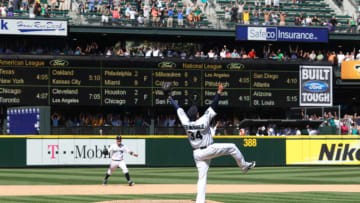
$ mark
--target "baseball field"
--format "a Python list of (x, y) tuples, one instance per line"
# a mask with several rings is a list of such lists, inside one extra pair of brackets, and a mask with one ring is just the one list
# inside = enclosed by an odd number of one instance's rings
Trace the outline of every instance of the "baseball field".
[[(110, 178), (107, 186), (101, 185), (107, 168), (103, 168), (46, 168), (0, 169), (0, 202), (192, 202), (196, 196), (196, 190), (197, 172), (195, 167), (175, 168), (129, 168), (130, 174), (136, 185), (132, 187), (127, 186), (123, 175), (119, 169)], [(246, 174), (242, 174), (238, 168), (232, 167), (221, 168), (215, 167), (209, 169), (207, 193), (207, 200), (214, 202), (307, 202), (359, 202), (360, 196), (360, 167), (258, 167), (251, 170)], [(134, 200), (132, 201), (118, 201), (120, 200)]]

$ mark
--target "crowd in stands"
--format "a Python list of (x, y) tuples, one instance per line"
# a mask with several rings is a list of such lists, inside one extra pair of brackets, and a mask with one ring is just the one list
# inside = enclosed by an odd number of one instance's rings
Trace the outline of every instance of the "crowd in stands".
[(123, 127), (149, 127), (149, 121), (142, 115), (138, 115), (138, 116), (126, 114), (127, 115), (122, 115), (109, 113), (107, 114), (99, 113), (93, 114), (86, 112), (79, 113), (78, 115), (63, 115), (55, 112), (51, 115), (52, 127), (65, 127), (69, 128), (74, 127), (102, 127), (106, 126)]
[[(180, 27), (200, 25), (208, 25), (212, 23), (208, 21), (201, 22), (208, 17), (202, 13), (208, 4), (206, 0), (204, 3), (194, 3), (190, 2), (184, 6), (183, 1), (173, 0), (147, 0), (143, 1), (139, 0), (130, 1), (110, 0), (81, 0), (78, 5), (78, 11), (80, 15), (93, 16), (101, 17), (94, 19), (104, 24), (119, 25), (127, 24), (139, 26), (168, 27)], [(340, 25), (346, 25), (349, 32), (355, 32), (360, 31), (360, 15), (356, 16), (354, 15), (344, 20), (339, 21), (335, 15), (330, 18), (326, 16), (319, 17), (319, 15), (301, 12), (297, 15), (288, 15), (287, 12), (280, 9), (280, 0), (274, 0), (273, 4), (270, 0), (266, 0), (264, 5), (258, 0), (256, 0), (252, 7), (247, 6), (246, 2), (236, 1), (224, 7), (224, 23), (230, 22), (238, 24), (252, 25), (274, 25), (285, 26), (289, 25), (302, 26), (327, 26), (330, 31), (335, 31), (336, 27)], [(72, 0), (14, 0), (1, 3), (0, 10), (1, 17), (13, 17), (15, 12), (23, 15), (25, 12), (29, 18), (42, 17), (50, 17), (55, 11), (67, 11), (63, 13), (65, 16), (72, 6)], [(300, 1), (294, 0), (293, 5), (300, 4)], [(89, 24), (92, 18), (88, 18)]]
[(338, 51), (330, 51), (326, 49), (301, 49), (298, 45), (294, 47), (290, 45), (287, 49), (273, 48), (271, 44), (265, 45), (262, 50), (256, 50), (251, 48), (235, 47), (230, 48), (225, 45), (222, 47), (215, 47), (212, 49), (203, 50), (195, 47), (184, 49), (180, 47), (168, 46), (149, 46), (122, 48), (118, 43), (113, 46), (110, 46), (100, 49), (96, 41), (82, 46), (76, 46), (72, 48), (66, 45), (64, 49), (51, 48), (39, 46), (37, 47), (32, 46), (28, 49), (23, 46), (16, 48), (9, 46), (0, 46), (0, 54), (20, 54), (43, 55), (94, 55), (128, 57), (162, 58), (200, 59), (220, 60), (225, 59), (265, 59), (283, 61), (292, 60), (329, 61), (335, 65), (341, 65), (342, 61), (355, 60), (360, 60), (360, 50), (352, 49), (354, 50)]
[(305, 120), (323, 120), (325, 121), (322, 126), (328, 126), (335, 127), (339, 130), (340, 129), (341, 134), (344, 135), (360, 135), (360, 115), (357, 115), (357, 113), (352, 114), (354, 115), (346, 114), (341, 118), (340, 119), (336, 112), (326, 112), (321, 116), (320, 116), (316, 114), (306, 115), (302, 112), (302, 118)]
[(59, 11), (67, 11), (70, 9), (72, 0), (58, 0), (60, 1), (54, 0), (14, 0), (10, 1), (2, 1), (0, 8), (0, 13), (2, 17), (11, 17), (15, 15), (15, 13), (28, 13), (28, 17), (30, 18), (41, 17), (50, 17), (53, 12), (55, 9)]

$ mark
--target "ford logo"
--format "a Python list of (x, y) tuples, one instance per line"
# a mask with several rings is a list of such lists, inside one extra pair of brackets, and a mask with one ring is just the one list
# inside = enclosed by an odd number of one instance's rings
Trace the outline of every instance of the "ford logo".
[(329, 88), (327, 83), (319, 81), (309, 81), (305, 83), (304, 86), (305, 89), (310, 92), (325, 92)]
[(176, 68), (176, 64), (173, 62), (167, 61), (163, 61), (165, 62), (160, 62), (158, 65), (159, 68)]
[(50, 66), (57, 67), (65, 67), (69, 65), (69, 62), (67, 60), (57, 59), (56, 60), (52, 60), (49, 62)]
[(238, 70), (245, 69), (245, 65), (240, 63), (231, 63), (227, 65), (227, 69)]

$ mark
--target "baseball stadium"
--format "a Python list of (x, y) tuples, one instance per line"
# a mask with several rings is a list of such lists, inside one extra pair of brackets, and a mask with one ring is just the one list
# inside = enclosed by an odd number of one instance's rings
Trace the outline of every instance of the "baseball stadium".
[(355, 0), (0, 0), (0, 202), (28, 203), (96, 202), (107, 203), (246, 203), (280, 202), (317, 203), (360, 202), (360, 0)]

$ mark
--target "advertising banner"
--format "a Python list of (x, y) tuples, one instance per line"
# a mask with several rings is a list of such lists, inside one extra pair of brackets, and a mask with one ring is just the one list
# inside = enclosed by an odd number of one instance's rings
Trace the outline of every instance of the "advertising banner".
[(289, 165), (360, 165), (360, 139), (286, 139), (286, 164)]
[(7, 35), (30, 35), (63, 36), (67, 36), (68, 32), (68, 26), (67, 21), (63, 20), (62, 21), (58, 20), (46, 20), (18, 19), (0, 19), (0, 34)]
[[(109, 149), (110, 146), (115, 143), (115, 139), (27, 139), (26, 147), (27, 151), (26, 156), (26, 162), (28, 166), (39, 165), (105, 165), (109, 164), (111, 160), (110, 155), (105, 156), (102, 152), (105, 146)], [(139, 157), (130, 156), (129, 154), (124, 154), (124, 159), (127, 164), (136, 165), (145, 165), (146, 156), (145, 139), (123, 139), (122, 142), (125, 145), (131, 150), (139, 154)]]
[(299, 77), (300, 85), (299, 90), (300, 106), (333, 106), (333, 77), (332, 66), (300, 66)]
[(356, 80), (360, 79), (360, 61), (343, 61), (341, 64), (341, 79), (347, 79)]
[(275, 27), (277, 26), (272, 27), (250, 26), (236, 26), (236, 40), (243, 40), (266, 41), (282, 41), (305, 42), (328, 42), (328, 28), (316, 28), (294, 27)]

